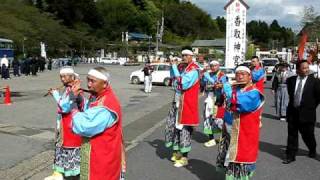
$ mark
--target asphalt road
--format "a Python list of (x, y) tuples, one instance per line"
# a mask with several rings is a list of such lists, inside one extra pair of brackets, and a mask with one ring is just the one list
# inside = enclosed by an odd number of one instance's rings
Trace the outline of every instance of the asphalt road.
[[(56, 87), (60, 86), (58, 70), (56, 70), (39, 73), (37, 77), (28, 76), (14, 77), (9, 80), (0, 80), (0, 86), (9, 85), (12, 93), (12, 106), (7, 106), (2, 104), (2, 98), (0, 98), (0, 143), (1, 147), (0, 160), (0, 170), (4, 171), (15, 166), (24, 160), (27, 160), (40, 153), (49, 150), (53, 149), (53, 142), (55, 126), (56, 113), (56, 105), (52, 97), (42, 97), (50, 87)], [(147, 117), (147, 115), (162, 108), (164, 106), (168, 104), (171, 95), (169, 87), (159, 86), (154, 86), (152, 94), (145, 94), (143, 91), (143, 84), (139, 85), (130, 84), (129, 77), (131, 72), (139, 68), (135, 66), (130, 67), (116, 66), (106, 66), (111, 74), (111, 84), (122, 105), (123, 117), (123, 127), (130, 125), (132, 128), (126, 132), (125, 136), (127, 145), (130, 145), (132, 139), (145, 131), (154, 125), (158, 119), (151, 120), (149, 124), (140, 123), (140, 127), (135, 127), (133, 122), (138, 122)], [(83, 81), (83, 87), (86, 87), (86, 74), (91, 67), (96, 65), (80, 65), (75, 68), (76, 72), (80, 74), (80, 76)]]
[[(215, 164), (217, 153), (217, 146), (210, 148), (203, 147), (203, 143), (207, 141), (207, 137), (202, 132), (202, 127), (198, 127), (193, 136), (193, 144), (191, 153), (189, 153), (189, 165), (184, 168), (178, 168), (174, 167), (172, 162), (169, 161), (171, 155), (169, 150), (164, 147), (164, 125), (158, 129), (150, 136), (148, 137), (135, 148), (128, 152), (128, 169), (127, 178), (130, 180), (183, 180), (220, 180), (224, 179), (224, 175), (215, 170)], [(260, 137), (260, 145), (259, 158), (257, 164), (257, 169), (253, 179), (256, 180), (320, 180), (320, 157), (313, 159), (307, 157), (308, 151), (300, 136), (300, 146), (296, 161), (288, 165), (281, 164), (284, 154), (287, 136), (287, 123), (278, 120), (275, 114), (275, 110), (273, 104), (273, 97), (267, 83), (266, 92), (266, 102), (264, 106), (263, 121)], [(315, 130), (316, 138), (319, 144), (320, 136), (320, 123), (319, 119)], [(318, 118), (320, 114), (319, 108), (317, 112)], [(320, 152), (319, 145), (316, 150)]]

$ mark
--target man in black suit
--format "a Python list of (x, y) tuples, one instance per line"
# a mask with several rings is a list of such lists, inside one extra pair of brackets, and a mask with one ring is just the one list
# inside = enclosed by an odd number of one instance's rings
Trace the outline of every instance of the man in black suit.
[(316, 109), (319, 103), (320, 98), (320, 84), (318, 79), (314, 78), (314, 76), (309, 74), (309, 65), (307, 61), (303, 60), (298, 62), (296, 66), (297, 76), (293, 76), (287, 79), (287, 86), (289, 97), (289, 102), (287, 110), (288, 134), (286, 154), (286, 157), (283, 162), (284, 164), (288, 164), (296, 160), (295, 159), (296, 153), (298, 149), (298, 132), (300, 132), (303, 140), (307, 146), (309, 150), (309, 158), (316, 158), (316, 142), (314, 133), (314, 129), (316, 120)]

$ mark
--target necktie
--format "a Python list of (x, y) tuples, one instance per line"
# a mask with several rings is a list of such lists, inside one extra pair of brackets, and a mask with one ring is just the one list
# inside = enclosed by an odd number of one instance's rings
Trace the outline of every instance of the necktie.
[(300, 105), (300, 98), (301, 100), (300, 96), (301, 98), (302, 88), (302, 80), (303, 79), (299, 78), (299, 83), (296, 91), (294, 97), (294, 105), (295, 107), (299, 107)]

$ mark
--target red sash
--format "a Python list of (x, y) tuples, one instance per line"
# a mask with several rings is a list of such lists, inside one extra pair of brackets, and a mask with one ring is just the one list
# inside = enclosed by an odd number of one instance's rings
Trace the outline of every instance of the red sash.
[(104, 132), (93, 137), (89, 139), (90, 147), (90, 160), (88, 169), (89, 175), (89, 180), (118, 180), (120, 179), (122, 152), (123, 137), (122, 134), (122, 117), (120, 104), (118, 100), (110, 87), (100, 96), (96, 100), (96, 101), (91, 103), (89, 107), (101, 106), (105, 107), (109, 111), (110, 111), (116, 115), (116, 119), (115, 124), (111, 127), (106, 129)]
[[(82, 140), (81, 136), (74, 133), (72, 129), (72, 114), (70, 113), (61, 113), (61, 109), (58, 109), (58, 112), (60, 112), (62, 117), (60, 122), (61, 122), (60, 130), (61, 134), (61, 136), (62, 146), (66, 148), (77, 148), (81, 146)], [(65, 92), (66, 96), (68, 96), (70, 92), (70, 88), (68, 87)], [(83, 103), (81, 106), (82, 106), (83, 109)]]
[[(229, 149), (229, 158), (231, 162), (244, 163), (255, 163), (257, 159), (259, 146), (260, 122), (260, 116), (263, 102), (258, 109), (253, 112), (247, 113), (242, 113), (240, 114), (236, 112), (236, 107), (234, 106), (232, 107), (233, 113), (233, 117), (234, 119), (232, 125), (231, 139)], [(236, 95), (236, 90), (233, 90), (233, 96), (231, 102), (233, 104), (237, 102)], [(249, 87), (244, 91), (250, 91), (255, 89), (258, 90), (254, 85)], [(262, 96), (261, 92), (260, 93)]]
[[(182, 94), (180, 99), (179, 116), (179, 123), (184, 125), (193, 126), (198, 126), (199, 122), (199, 111), (198, 100), (200, 84), (199, 79), (198, 79), (194, 85), (190, 88), (186, 90), (182, 91)], [(197, 70), (197, 72), (199, 68), (200, 67), (193, 62), (187, 66), (185, 70), (187, 73), (193, 70)]]

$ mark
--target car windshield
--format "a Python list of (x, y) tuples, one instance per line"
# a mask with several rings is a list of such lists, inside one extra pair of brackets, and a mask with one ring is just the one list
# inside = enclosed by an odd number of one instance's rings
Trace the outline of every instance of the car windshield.
[(266, 66), (275, 66), (278, 62), (278, 60), (263, 60), (263, 65)]
[(234, 74), (234, 69), (225, 68), (221, 68), (221, 72), (222, 71), (226, 74)]

